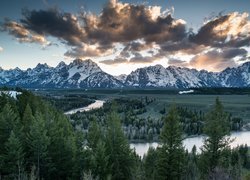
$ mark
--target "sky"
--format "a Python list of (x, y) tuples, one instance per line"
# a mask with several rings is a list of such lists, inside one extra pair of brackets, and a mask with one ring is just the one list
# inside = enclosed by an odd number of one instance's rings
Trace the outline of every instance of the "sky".
[(153, 65), (160, 64), (166, 67), (170, 65), (217, 72), (229, 67), (235, 67), (250, 60), (250, 21), (249, 14), (250, 0), (190, 0), (186, 1), (180, 0), (140, 0), (136, 1), (128, 0), (66, 0), (0, 0), (0, 67), (7, 69), (18, 67), (24, 69), (35, 67), (39, 63), (46, 63), (54, 68), (61, 60), (70, 63), (76, 58), (85, 59), (92, 59), (105, 71), (113, 75), (127, 74), (138, 68)]

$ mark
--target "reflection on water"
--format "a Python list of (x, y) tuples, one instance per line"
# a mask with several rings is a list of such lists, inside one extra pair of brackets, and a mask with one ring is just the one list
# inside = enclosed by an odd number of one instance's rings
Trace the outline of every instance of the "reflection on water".
[[(234, 132), (230, 134), (231, 139), (236, 139), (230, 144), (231, 146), (232, 147), (236, 147), (239, 145), (246, 145), (244, 144), (250, 145), (250, 131), (246, 131), (242, 132)], [(190, 152), (195, 144), (196, 148), (197, 146), (197, 150), (198, 154), (200, 152), (200, 148), (202, 147), (205, 136), (198, 136), (197, 137), (193, 137), (187, 138), (183, 140), (183, 143), (186, 149)], [(148, 151), (149, 147), (154, 147), (155, 149), (158, 145), (159, 144), (155, 142), (153, 143), (131, 143), (130, 146), (133, 149), (135, 149), (136, 153), (140, 156), (142, 157)]]
[(94, 109), (101, 108), (103, 105), (105, 101), (100, 100), (96, 100), (95, 102), (85, 107), (74, 109), (66, 112), (63, 114), (73, 114), (79, 111), (79, 112), (88, 111)]

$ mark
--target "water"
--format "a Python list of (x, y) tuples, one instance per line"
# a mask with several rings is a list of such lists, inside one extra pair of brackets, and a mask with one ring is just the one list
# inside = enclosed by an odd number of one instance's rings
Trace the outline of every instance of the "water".
[(79, 112), (88, 111), (92, 110), (93, 109), (101, 108), (105, 102), (106, 101), (99, 100), (95, 100), (95, 102), (85, 107), (83, 107), (71, 110), (64, 113), (65, 114), (73, 114), (79, 111)]
[[(236, 139), (229, 145), (232, 147), (236, 147), (240, 145), (245, 145), (246, 143), (249, 147), (250, 145), (250, 131), (244, 131), (242, 132), (235, 132), (231, 133), (230, 138), (232, 139)], [(196, 148), (197, 146), (197, 150), (198, 154), (200, 152), (200, 148), (203, 146), (204, 136), (196, 136), (198, 137), (193, 137), (187, 138), (183, 140), (183, 144), (188, 151), (190, 152), (195, 144)], [(155, 142), (153, 143), (131, 143), (130, 146), (133, 150), (134, 148), (136, 152), (139, 156), (143, 157), (144, 154), (146, 154), (150, 146), (151, 147), (156, 148), (158, 145), (159, 144)]]

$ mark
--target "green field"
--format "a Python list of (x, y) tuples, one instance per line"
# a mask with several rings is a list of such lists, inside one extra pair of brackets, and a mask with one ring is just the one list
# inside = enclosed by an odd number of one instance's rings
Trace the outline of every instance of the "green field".
[[(179, 95), (177, 90), (172, 89), (164, 90), (160, 89), (136, 90), (127, 89), (129, 90), (93, 90), (71, 89), (64, 89), (60, 90), (56, 89), (51, 89), (47, 90), (40, 90), (35, 92), (40, 95), (51, 95), (56, 97), (73, 95), (78, 96), (86, 96), (92, 99), (102, 99), (108, 101), (118, 98), (140, 99), (146, 97), (155, 100), (147, 106), (147, 112), (139, 116), (144, 117), (144, 118), (149, 116), (154, 118), (158, 118), (162, 115), (158, 112), (164, 108), (168, 109), (169, 105), (175, 104), (178, 106), (186, 107), (189, 109), (200, 111), (207, 112), (214, 102), (217, 96), (219, 97), (227, 111), (236, 117), (240, 117), (246, 122), (250, 122), (250, 94), (240, 94), (243, 90), (238, 90), (235, 94), (225, 95), (221, 92), (221, 90), (219, 94), (214, 94), (214, 92), (211, 94), (204, 92), (207, 94), (200, 94), (200, 92), (196, 94), (187, 94)], [(229, 90), (224, 93), (228, 94)]]
[(152, 115), (160, 109), (164, 107), (168, 107), (173, 104), (176, 104), (177, 106), (188, 107), (186, 108), (200, 111), (199, 110), (206, 112), (210, 109), (214, 102), (217, 96), (221, 100), (225, 108), (225, 110), (232, 114), (233, 116), (237, 117), (241, 117), (246, 122), (250, 122), (250, 96), (248, 95), (151, 95), (151, 97), (153, 97), (157, 100), (155, 101), (146, 108), (148, 108), (148, 112), (147, 113)]

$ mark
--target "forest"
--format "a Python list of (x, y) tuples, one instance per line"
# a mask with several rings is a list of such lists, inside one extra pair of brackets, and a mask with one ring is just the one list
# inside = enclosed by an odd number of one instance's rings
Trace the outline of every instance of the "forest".
[[(0, 179), (47, 179), (120, 180), (158, 180), (165, 179), (169, 180), (224, 179), (250, 179), (250, 160), (248, 148), (245, 144), (233, 149), (228, 145), (234, 140), (227, 137), (231, 130), (240, 128), (242, 123), (240, 118), (236, 119), (226, 112), (219, 98), (215, 99), (208, 112), (198, 112), (173, 105), (169, 108), (159, 110), (163, 117), (157, 123), (151, 119), (145, 121), (138, 118), (133, 119), (134, 113), (138, 115), (144, 111), (144, 104), (153, 103), (153, 99), (144, 99), (140, 101), (131, 101), (124, 100), (132, 109), (126, 109), (121, 106), (121, 100), (112, 101), (99, 110), (95, 110), (91, 113), (78, 113), (69, 117), (65, 116), (62, 111), (57, 109), (52, 102), (38, 96), (29, 91), (18, 89), (22, 93), (15, 98), (2, 93), (0, 99)], [(129, 140), (139, 138), (158, 139), (160, 145), (157, 149), (150, 148), (145, 156), (141, 158), (136, 153), (129, 145)], [(195, 146), (190, 153), (183, 147), (182, 140), (188, 134), (205, 134), (207, 138), (199, 154)]]

